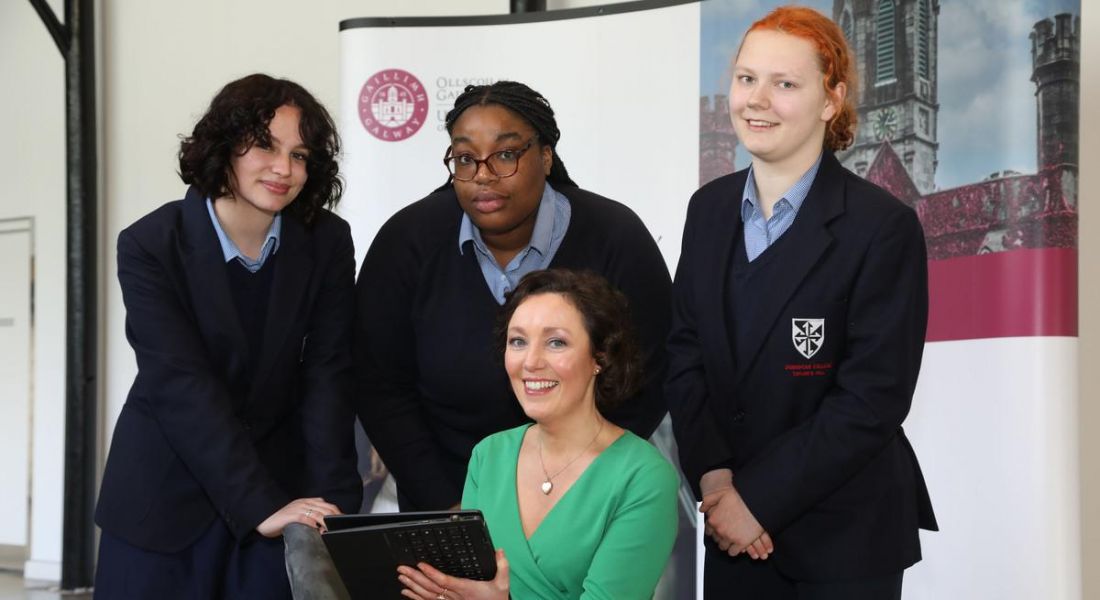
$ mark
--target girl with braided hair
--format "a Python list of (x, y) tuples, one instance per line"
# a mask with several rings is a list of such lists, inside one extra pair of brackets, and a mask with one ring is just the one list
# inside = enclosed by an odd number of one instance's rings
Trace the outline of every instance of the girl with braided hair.
[(606, 415), (611, 422), (648, 439), (666, 412), (661, 392), (664, 361), (663, 343), (669, 327), (670, 277), (658, 247), (638, 217), (626, 206), (576, 186), (556, 149), (562, 136), (548, 99), (521, 82), (500, 81), (490, 85), (468, 86), (445, 118), (449, 138), (443, 161), (449, 174), (445, 185), (398, 212), (379, 230), (363, 262), (357, 286), (355, 353), (359, 383), (356, 408), (366, 433), (396, 480), (401, 510), (435, 510), (458, 506), (472, 449), (484, 436), (529, 422), (513, 394), (492, 337), (494, 319), (508, 294), (526, 273), (553, 267), (592, 271), (608, 280), (627, 297), (633, 322), (638, 324), (645, 376), (639, 391)]

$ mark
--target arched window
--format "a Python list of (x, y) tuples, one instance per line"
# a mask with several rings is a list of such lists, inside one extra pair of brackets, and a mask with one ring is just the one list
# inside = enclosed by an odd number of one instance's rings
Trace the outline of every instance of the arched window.
[(843, 34), (850, 45), (854, 45), (852, 17), (849, 11), (845, 9), (841, 16), (841, 21), (840, 23)]
[(916, 31), (917, 37), (916, 50), (917, 54), (916, 59), (918, 76), (927, 80), (931, 79), (931, 54), (930, 47), (931, 15), (930, 0), (916, 0)]
[(879, 0), (877, 5), (876, 22), (876, 55), (875, 82), (884, 82), (896, 79), (895, 41), (895, 9), (894, 0)]

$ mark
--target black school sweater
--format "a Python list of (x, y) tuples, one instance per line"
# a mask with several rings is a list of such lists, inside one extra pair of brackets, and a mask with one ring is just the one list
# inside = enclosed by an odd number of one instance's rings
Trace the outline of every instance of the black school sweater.
[[(355, 351), (358, 380), (357, 409), (362, 425), (399, 485), (403, 510), (443, 509), (459, 503), (472, 447), (487, 435), (522, 424), (526, 418), (512, 392), (501, 356), (493, 347), (492, 331), (499, 306), (488, 289), (472, 248), (461, 254), (457, 243), (462, 211), (452, 188), (433, 193), (396, 213), (378, 232), (364, 260), (357, 283)], [(664, 344), (670, 320), (670, 276), (657, 245), (637, 215), (622, 204), (576, 187), (558, 189), (570, 200), (572, 212), (568, 230), (549, 267), (591, 270), (605, 277), (627, 296), (645, 361), (644, 389), (607, 417), (646, 439), (667, 412), (661, 391), (665, 367)]]

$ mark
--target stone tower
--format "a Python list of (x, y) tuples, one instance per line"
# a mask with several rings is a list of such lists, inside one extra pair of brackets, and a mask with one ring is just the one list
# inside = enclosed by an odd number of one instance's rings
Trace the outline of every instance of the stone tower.
[(721, 176), (734, 172), (735, 166), (735, 153), (737, 139), (730, 120), (728, 99), (726, 95), (719, 94), (712, 97), (700, 96), (700, 186)]
[(1051, 166), (1077, 167), (1078, 162), (1080, 55), (1080, 17), (1064, 13), (1036, 23), (1030, 36), (1032, 48), (1033, 72), (1031, 79), (1036, 85), (1037, 117), (1037, 167), (1040, 171)]
[(939, 0), (834, 0), (833, 18), (842, 28), (856, 59), (859, 83), (856, 104), (858, 109), (859, 125), (853, 146), (838, 155), (844, 165), (860, 175), (865, 175), (881, 145), (887, 141), (901, 160), (920, 193), (927, 194), (935, 190), (935, 174), (938, 162), (937, 120), (938, 114), (937, 85)]

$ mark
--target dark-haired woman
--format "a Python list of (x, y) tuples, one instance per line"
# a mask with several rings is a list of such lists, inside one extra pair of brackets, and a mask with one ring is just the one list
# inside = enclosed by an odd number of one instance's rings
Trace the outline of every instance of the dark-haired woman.
[(855, 67), (842, 31), (827, 17), (807, 7), (780, 7), (750, 26), (734, 59), (729, 111), (738, 138), (751, 156), (751, 168), (715, 180), (696, 192), (689, 205), (676, 279), (667, 390), (684, 473), (702, 502), (708, 534), (704, 583), (706, 598), (732, 597), (815, 600), (899, 600), (903, 570), (921, 559), (918, 528), (937, 528), (921, 469), (901, 427), (910, 407), (920, 367), (928, 310), (927, 266), (923, 233), (915, 210), (844, 168), (833, 153), (851, 145), (855, 129)]
[(472, 447), (484, 437), (528, 421), (516, 403), (492, 346), (491, 325), (506, 295), (525, 273), (550, 267), (585, 269), (598, 273), (627, 295), (644, 351), (646, 381), (635, 399), (607, 415), (610, 420), (646, 439), (666, 413), (659, 382), (664, 371), (663, 337), (669, 329), (670, 275), (656, 245), (639, 218), (626, 206), (576, 187), (555, 148), (561, 136), (548, 100), (522, 83), (503, 81), (491, 85), (467, 87), (445, 119), (450, 138), (444, 160), (451, 176), (446, 185), (397, 213), (380, 229), (365, 258), (357, 284), (358, 302), (355, 347), (360, 383), (358, 401), (360, 420), (397, 482), (402, 510), (444, 509), (458, 504)]
[(118, 274), (127, 313), (126, 332), (137, 359), (138, 373), (115, 427), (95, 517), (103, 531), (95, 584), (97, 598), (290, 598), (283, 558), (282, 529), (293, 521), (323, 528), (325, 516), (357, 508), (360, 496), (348, 402), (354, 263), (349, 226), (326, 209), (337, 202), (342, 189), (335, 160), (340, 144), (330, 115), (306, 90), (289, 81), (254, 74), (224, 86), (179, 149), (180, 178), (190, 186), (184, 199), (160, 207), (121, 232), (118, 241)]
[(638, 385), (641, 367), (624, 296), (595, 274), (554, 269), (526, 275), (501, 309), (495, 335), (511, 387), (525, 416), (535, 422), (491, 435), (474, 448), (462, 500), (463, 508), (482, 510), (497, 550), (497, 576), (491, 583), (450, 577), (425, 564), (398, 569), (405, 596), (422, 600), (464, 600), (519, 599), (567, 600), (572, 599), (649, 600), (671, 552), (677, 525), (678, 473), (652, 445), (606, 420), (606, 411), (625, 400)]

